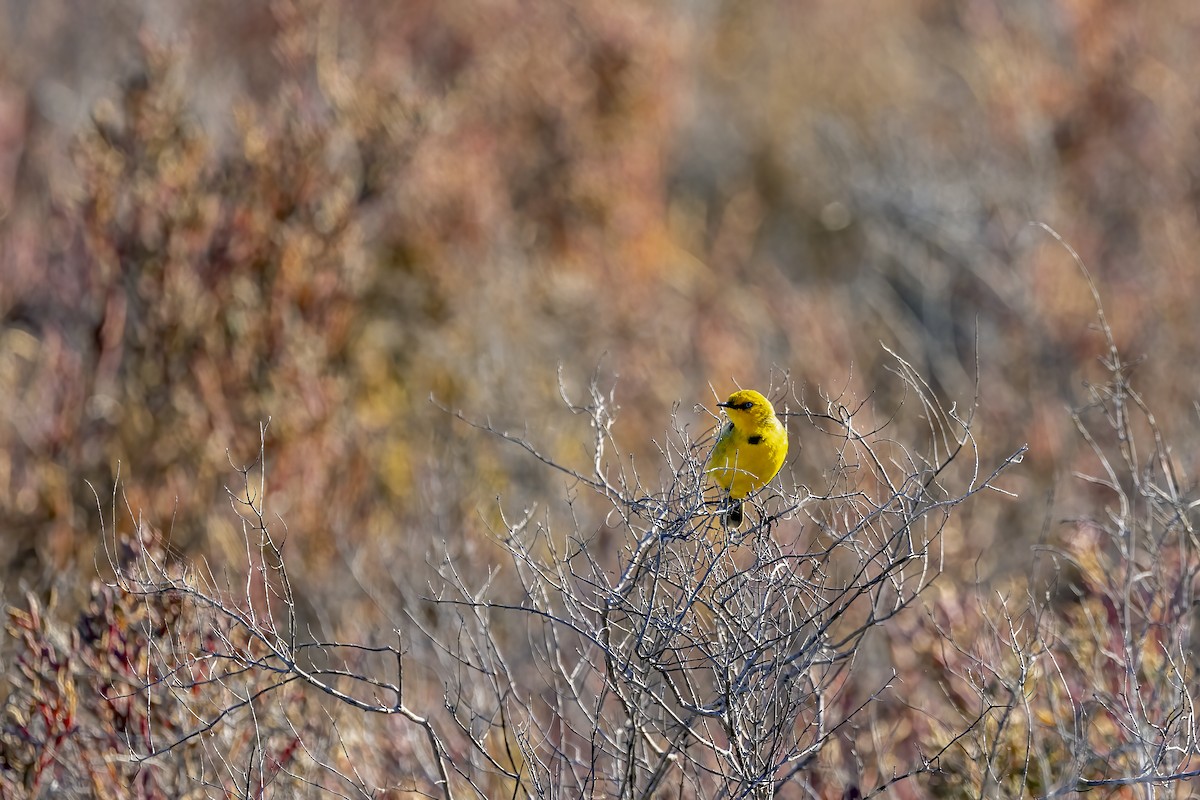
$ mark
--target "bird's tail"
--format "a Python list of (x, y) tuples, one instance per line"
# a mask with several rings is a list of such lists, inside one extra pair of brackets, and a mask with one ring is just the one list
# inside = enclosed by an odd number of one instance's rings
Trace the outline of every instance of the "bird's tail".
[(743, 500), (731, 500), (727, 511), (726, 520), (727, 524), (730, 528), (735, 530), (740, 528), (743, 522)]

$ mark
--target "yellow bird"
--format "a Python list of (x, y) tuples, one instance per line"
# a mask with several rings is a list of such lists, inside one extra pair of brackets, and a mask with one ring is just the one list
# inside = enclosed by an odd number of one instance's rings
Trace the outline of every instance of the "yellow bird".
[(742, 500), (760, 489), (778, 473), (785, 459), (788, 449), (786, 430), (777, 417), (770, 401), (757, 391), (741, 390), (734, 393), (725, 402), (716, 404), (725, 409), (728, 419), (721, 429), (706, 467), (706, 474), (721, 488), (724, 497), (731, 501), (728, 510), (727, 521), (730, 527), (737, 529), (743, 522)]

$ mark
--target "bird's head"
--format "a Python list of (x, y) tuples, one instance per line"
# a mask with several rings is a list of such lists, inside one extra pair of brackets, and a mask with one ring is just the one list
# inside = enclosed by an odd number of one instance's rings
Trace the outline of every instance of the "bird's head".
[(775, 412), (771, 402), (759, 392), (752, 390), (740, 390), (730, 395), (726, 401), (716, 405), (725, 409), (730, 419), (740, 427), (744, 425), (755, 426), (773, 417)]

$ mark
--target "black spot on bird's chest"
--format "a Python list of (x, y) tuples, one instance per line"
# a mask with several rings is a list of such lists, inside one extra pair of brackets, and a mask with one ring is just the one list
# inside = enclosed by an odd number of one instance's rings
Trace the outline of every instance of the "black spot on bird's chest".
[(762, 441), (762, 436), (757, 434), (749, 436), (747, 440), (749, 444), (754, 445), (760, 444)]

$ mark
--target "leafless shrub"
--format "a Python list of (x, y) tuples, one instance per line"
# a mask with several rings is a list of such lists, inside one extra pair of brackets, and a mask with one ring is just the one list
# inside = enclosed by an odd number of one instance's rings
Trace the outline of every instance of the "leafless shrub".
[[(984, 472), (966, 417), (942, 405), (906, 361), (895, 356), (896, 374), (926, 427), (925, 441), (909, 447), (889, 437), (867, 402), (852, 406), (830, 397), (818, 413), (805, 407), (792, 418), (813, 423), (800, 435), (814, 446), (832, 445), (833, 461), (819, 495), (790, 480), (761, 506), (759, 521), (740, 537), (718, 526), (706, 495), (702, 468), (711, 440), (695, 438), (678, 422), (661, 451), (667, 471), (656, 491), (613, 450), (614, 401), (592, 385), (587, 403), (570, 407), (588, 418), (594, 433), (591, 472), (566, 471), (580, 486), (606, 499), (610, 510), (602, 530), (592, 535), (577, 527), (563, 536), (531, 515), (510, 523), (498, 535), (521, 582), (521, 596), (505, 601), (497, 591), (468, 585), (451, 561), (444, 563), (437, 602), (455, 613), (460, 635), (446, 647), (456, 671), (448, 693), (455, 721), (475, 746), (467, 774), (498, 773), (522, 796), (648, 797), (660, 790), (687, 797), (759, 797), (805, 786), (821, 752), (847, 728), (859, 725), (891, 687), (889, 679), (855, 700), (847, 685), (863, 636), (910, 606), (942, 571), (940, 538), (954, 508), (987, 487), (1023, 450)], [(508, 643), (497, 640), (495, 618), (504, 613), (525, 618), (526, 638)], [(529, 442), (483, 426), (553, 464)], [(535, 675), (513, 668), (517, 662), (536, 664)], [(493, 756), (494, 742), (506, 742), (504, 758)]]
[[(573, 481), (566, 532), (534, 510), (506, 523), (494, 535), (507, 559), (505, 580), (479, 581), (449, 554), (441, 559), (426, 607), (389, 644), (344, 642), (317, 637), (302, 623), (285, 556), (285, 529), (266, 512), (265, 453), (243, 468), (228, 497), (241, 525), (245, 563), (220, 569), (174, 557), (154, 528), (139, 521), (129, 534), (120, 533), (119, 492), (103, 517), (111, 593), (142, 612), (128, 627), (141, 653), (101, 691), (103, 703), (138, 710), (138, 724), (122, 728), (122, 760), (148, 769), (172, 760), (197, 790), (244, 797), (317, 790), (370, 798), (388, 785), (441, 796), (722, 797), (813, 796), (887, 788), (940, 768), (938, 754), (916, 757), (902, 774), (875, 765), (856, 778), (821, 779), (828, 752), (860, 748), (855, 739), (896, 708), (894, 667), (864, 681), (855, 666), (872, 659), (861, 648), (865, 638), (909, 610), (943, 571), (942, 537), (957, 506), (988, 488), (1024, 449), (986, 468), (971, 432), (971, 416), (939, 401), (910, 364), (892, 354), (904, 401), (885, 412), (844, 392), (811, 408), (792, 392), (778, 402), (804, 446), (829, 452), (829, 466), (816, 492), (786, 473), (753, 503), (750, 527), (741, 533), (724, 528), (702, 471), (712, 432), (697, 436), (678, 418), (663, 444), (655, 488), (615, 446), (615, 399), (592, 381), (584, 404), (563, 401), (592, 427), (590, 469), (571, 470), (532, 442), (483, 423), (479, 429), (514, 442)], [(357, 768), (362, 745), (344, 738), (330, 705), (356, 717), (398, 718), (408, 749), (393, 744), (400, 775), (368, 775)], [(408, 643), (423, 638), (422, 658), (439, 659), (443, 704), (405, 688)], [(926, 751), (910, 732), (906, 749), (888, 746), (888, 754)], [(957, 737), (981, 723), (966, 719)]]
[[(189, 564), (170, 554), (159, 532), (140, 522), (128, 537), (118, 534), (118, 497), (114, 494), (104, 537), (114, 588), (147, 609), (170, 608), (171, 616), (151, 613), (129, 628), (146, 649), (135, 670), (105, 694), (106, 702), (144, 706), (142, 724), (126, 732), (125, 749), (133, 763), (151, 762), (168, 754), (183, 760), (183, 769), (195, 782), (227, 796), (260, 797), (270, 788), (289, 794), (303, 788), (324, 789), (339, 795), (372, 796), (374, 791), (356, 771), (325, 760), (345, 753), (346, 745), (338, 739), (336, 721), (314, 698), (325, 697), (363, 714), (398, 715), (422, 732), (433, 753), (431, 783), (447, 784), (447, 754), (433, 726), (404, 702), (402, 650), (396, 645), (370, 645), (319, 640), (297, 620), (297, 601), (283, 554), (285, 536), (281, 526), (269, 525), (265, 509), (265, 446), (253, 463), (236, 469), (241, 482), (226, 492), (240, 522), (246, 557), (243, 570), (218, 573), (205, 563)], [(361, 668), (365, 656), (385, 654), (396, 669), (391, 678), (378, 678)]]
[(1194, 486), (1187, 486), (1154, 411), (1131, 383), (1132, 364), (1118, 351), (1095, 285), (1083, 264), (1071, 250), (1096, 299), (1098, 327), (1103, 337), (1105, 382), (1087, 385), (1087, 401), (1071, 413), (1079, 434), (1090, 449), (1092, 464), (1074, 475), (1089, 487), (1088, 511), (1066, 523), (1063, 544), (1042, 546), (1039, 557), (1052, 579), (1044, 586), (1019, 582), (990, 599), (978, 596), (953, 624), (937, 627), (945, 654), (947, 695), (964, 715), (980, 715), (984, 722), (959, 741), (962, 756), (946, 763), (954, 785), (981, 797), (1065, 797), (1099, 789), (1111, 797), (1191, 797), (1191, 784), (1199, 775), (1194, 628), (1196, 579), (1200, 566), (1195, 514), (1199, 505)]

